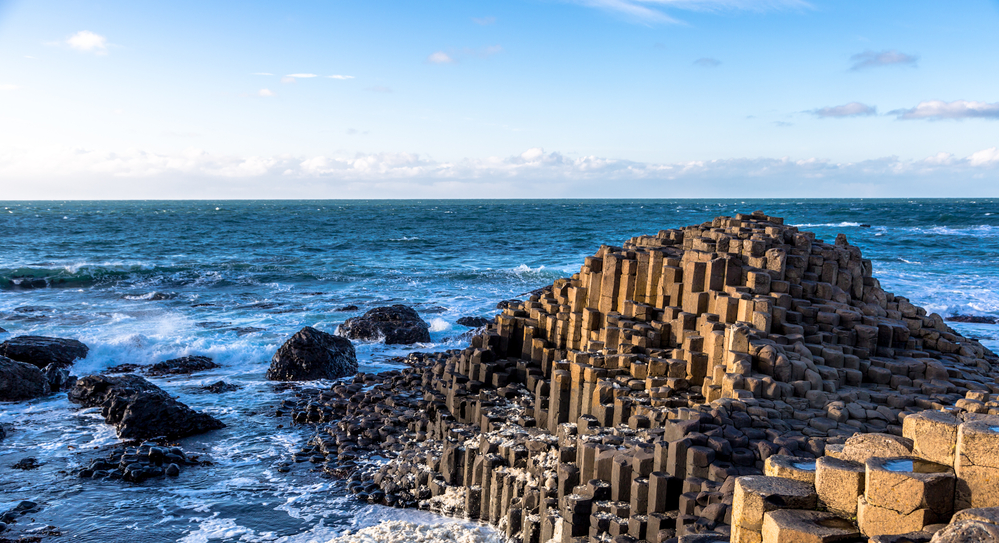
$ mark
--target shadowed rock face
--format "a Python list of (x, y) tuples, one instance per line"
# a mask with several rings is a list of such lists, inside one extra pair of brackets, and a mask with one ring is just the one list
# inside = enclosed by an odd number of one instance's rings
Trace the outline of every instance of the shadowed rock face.
[(102, 415), (107, 423), (115, 426), (119, 437), (126, 439), (147, 439), (163, 435), (168, 439), (177, 439), (225, 427), (222, 422), (207, 414), (201, 413), (170, 397), (165, 391), (136, 375), (109, 376), (101, 375), (92, 375), (80, 378), (68, 394), (69, 400), (85, 407), (101, 407)]
[(49, 382), (40, 370), (33, 365), (0, 356), (0, 401), (22, 401), (38, 397), (50, 393)]
[(8, 340), (0, 344), (0, 355), (15, 360), (32, 364), (40, 369), (52, 364), (60, 366), (68, 366), (78, 359), (85, 358), (90, 350), (86, 345), (76, 340), (38, 336), (19, 336)]
[(147, 371), (147, 375), (154, 376), (190, 374), (199, 371), (203, 371), (219, 367), (210, 357), (202, 356), (186, 356), (184, 357), (165, 361), (154, 364)]
[(311, 327), (305, 327), (283, 344), (275, 354), (267, 373), (267, 379), (282, 381), (297, 381), (321, 379), (334, 379), (355, 374), (358, 368), (355, 351), (349, 340), (323, 332)]
[(348, 319), (337, 329), (337, 335), (352, 339), (374, 341), (384, 338), (385, 344), (409, 344), (430, 342), (429, 326), (419, 315), (415, 310), (407, 306), (397, 304), (392, 306), (375, 308), (358, 317)]

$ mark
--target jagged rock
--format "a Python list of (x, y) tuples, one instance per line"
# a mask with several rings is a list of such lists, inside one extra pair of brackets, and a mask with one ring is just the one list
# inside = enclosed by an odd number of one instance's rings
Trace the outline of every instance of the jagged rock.
[(51, 392), (57, 392), (63, 390), (67, 390), (75, 384), (76, 377), (70, 375), (69, 369), (55, 364), (50, 364), (41, 371), (49, 383)]
[(271, 365), (267, 372), (267, 379), (282, 381), (297, 381), (321, 379), (334, 379), (354, 374), (358, 368), (355, 351), (349, 340), (323, 332), (311, 327), (305, 327), (293, 336), (280, 347), (272, 359)]
[(176, 439), (225, 427), (223, 423), (210, 415), (198, 412), (169, 396), (165, 391), (136, 375), (123, 375), (115, 377), (100, 375), (90, 375), (80, 379), (68, 393), (69, 400), (85, 407), (100, 407), (106, 422), (115, 426), (119, 437), (126, 439), (146, 439), (164, 435), (167, 439)]
[(32, 399), (50, 393), (49, 383), (42, 371), (34, 365), (0, 356), (0, 401), (20, 401)]
[(335, 310), (338, 312), (343, 312), (356, 311), (359, 309), (357, 305), (349, 304), (351, 305), (344, 306), (337, 309)]
[(103, 373), (108, 374), (113, 374), (132, 373), (138, 371), (142, 366), (137, 364), (129, 363), (126, 363), (113, 366), (104, 370)]
[(349, 338), (370, 341), (374, 341), (384, 338), (385, 344), (401, 344), (426, 343), (430, 342), (429, 326), (413, 308), (399, 304), (390, 306), (375, 308), (358, 317), (348, 319), (337, 329), (337, 335)]
[(14, 360), (30, 363), (41, 369), (51, 364), (66, 366), (72, 364), (75, 360), (85, 358), (90, 348), (78, 340), (37, 336), (18, 336), (3, 342), (0, 346), (0, 356), (4, 356)]
[(493, 321), (491, 319), (487, 319), (482, 317), (477, 317), (468, 316), (457, 319), (456, 324), (473, 328), (479, 328), (488, 324)]
[(241, 388), (237, 385), (233, 384), (222, 381), (218, 381), (218, 382), (202, 387), (204, 391), (205, 390), (212, 393), (221, 393), (235, 391)]
[(966, 323), (983, 324), (999, 324), (999, 318), (990, 316), (959, 315), (953, 315), (945, 318), (946, 321)]
[(180, 358), (168, 360), (154, 364), (146, 371), (146, 375), (155, 376), (186, 374), (217, 368), (217, 364), (213, 362), (211, 358), (204, 356), (186, 356)]

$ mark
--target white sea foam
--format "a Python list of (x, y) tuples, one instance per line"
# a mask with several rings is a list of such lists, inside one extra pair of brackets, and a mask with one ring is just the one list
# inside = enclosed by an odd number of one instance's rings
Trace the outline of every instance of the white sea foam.
[(452, 324), (445, 320), (439, 317), (435, 317), (430, 320), (429, 325), (430, 325), (429, 332), (441, 332), (449, 330), (453, 328)]

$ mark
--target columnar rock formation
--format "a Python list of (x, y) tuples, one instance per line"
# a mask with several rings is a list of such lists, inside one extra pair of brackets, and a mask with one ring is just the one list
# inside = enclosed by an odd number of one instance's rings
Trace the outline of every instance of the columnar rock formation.
[[(942, 319), (881, 288), (870, 263), (842, 234), (829, 243), (759, 212), (629, 239), (622, 247), (604, 246), (573, 275), (521, 304), (510, 305), (464, 350), (439, 359), (428, 358), (401, 372), (358, 378), (319, 395), (293, 415), (300, 422), (329, 420), (306, 451), (333, 473), (352, 471), (370, 450), (394, 457), (387, 465), (356, 472), (351, 488), (373, 502), (415, 506), (492, 521), (520, 541), (664, 541), (683, 536), (683, 541), (784, 541), (794, 533), (826, 534), (822, 542), (916, 530), (948, 520), (955, 508), (998, 504), (983, 491), (997, 470), (981, 451), (999, 442), (999, 421), (974, 425), (963, 421), (999, 413), (996, 356), (977, 342), (949, 330)], [(916, 489), (900, 503), (893, 502), (895, 487)], [(943, 458), (929, 440), (942, 432)], [(971, 449), (979, 453), (961, 454), (961, 435)]]

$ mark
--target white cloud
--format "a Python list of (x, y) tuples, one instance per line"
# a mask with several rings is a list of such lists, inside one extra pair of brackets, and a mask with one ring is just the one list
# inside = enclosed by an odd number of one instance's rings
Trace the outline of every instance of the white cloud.
[(700, 58), (693, 62), (695, 65), (703, 67), (712, 68), (720, 66), (723, 63), (719, 60), (714, 58), (704, 57), (705, 58)]
[(629, 18), (648, 23), (678, 23), (679, 21), (665, 13), (663, 9), (672, 9), (694, 11), (731, 11), (735, 10), (764, 11), (790, 9), (810, 8), (811, 4), (803, 0), (566, 0), (571, 2), (621, 14)]
[(915, 66), (918, 61), (918, 56), (906, 54), (895, 50), (889, 50), (877, 52), (868, 50), (851, 56), (850, 60), (853, 63), (850, 69), (856, 71), (872, 68), (896, 65), (904, 65)]
[(810, 113), (822, 118), (839, 118), (876, 115), (876, 107), (863, 104), (859, 102), (853, 102), (843, 105), (826, 107), (810, 111)]
[(454, 63), (455, 61), (451, 56), (446, 53), (442, 51), (438, 51), (428, 56), (427, 61), (429, 63), (439, 64)]
[(339, 80), (347, 80), (356, 78), (354, 76), (346, 75), (330, 75), (326, 77)]
[(107, 40), (106, 38), (88, 30), (84, 30), (78, 32), (67, 39), (66, 42), (69, 46), (75, 49), (86, 52), (91, 52), (101, 55), (106, 54), (107, 50)]
[(0, 91), (9, 91), (16, 90), (20, 88), (20, 86), (13, 84), (0, 84)]
[(993, 147), (988, 149), (982, 150), (972, 154), (968, 157), (968, 161), (972, 166), (983, 167), (995, 166), (999, 165), (999, 147)]
[(261, 97), (272, 97), (276, 96), (276, 93), (268, 89), (264, 88), (258, 91), (258, 95)]
[(999, 119), (999, 102), (991, 103), (974, 101), (958, 100), (951, 102), (936, 100), (919, 102), (915, 108), (895, 110), (888, 113), (897, 115), (897, 119), (908, 120), (926, 119), (931, 120), (976, 118)]
[(289, 74), (284, 77), (294, 78), (298, 79), (299, 78), (313, 78), (318, 77), (317, 74), (307, 73), (297, 73), (293, 74)]

